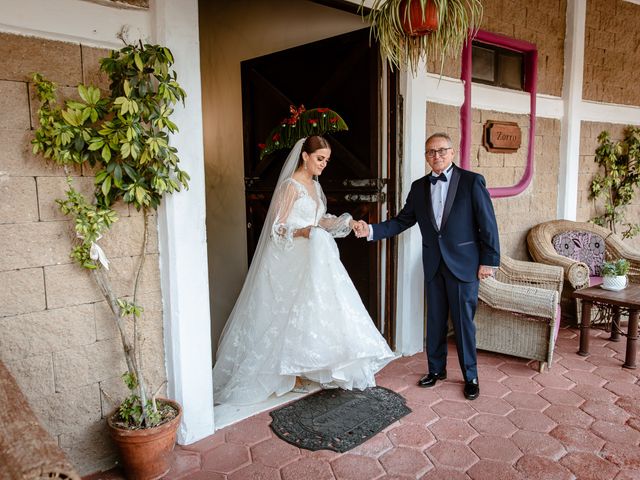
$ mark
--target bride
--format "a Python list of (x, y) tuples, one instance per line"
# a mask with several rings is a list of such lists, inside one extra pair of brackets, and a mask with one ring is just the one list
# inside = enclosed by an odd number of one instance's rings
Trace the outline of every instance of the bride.
[(297, 142), (288, 157), (281, 172), (252, 263), (241, 292), (222, 334), (213, 371), (214, 403), (248, 404), (260, 402), (273, 394), (281, 395), (294, 389), (297, 378), (302, 377), (329, 387), (364, 389), (375, 385), (374, 374), (393, 358), (393, 354), (374, 325), (342, 263), (333, 237), (346, 237), (350, 232), (354, 222), (349, 213), (336, 217), (326, 213), (326, 199), (319, 183), (313, 178), (320, 175), (328, 163), (331, 151), (327, 140), (320, 136), (310, 136)]

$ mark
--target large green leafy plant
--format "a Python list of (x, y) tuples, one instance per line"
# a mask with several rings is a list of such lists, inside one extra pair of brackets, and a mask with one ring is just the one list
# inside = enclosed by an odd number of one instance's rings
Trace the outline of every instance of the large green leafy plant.
[[(483, 10), (481, 0), (374, 0), (367, 18), (369, 20), (374, 38), (378, 41), (382, 58), (388, 61), (393, 68), (405, 69), (409, 66), (415, 75), (420, 60), (432, 59), (441, 61), (441, 70), (446, 58), (457, 58), (462, 50), (463, 45), (481, 24)], [(429, 2), (433, 4), (437, 13), (437, 26), (432, 32), (424, 35), (415, 35), (403, 28), (403, 24), (409, 24), (425, 17)], [(411, 3), (419, 4), (419, 8), (411, 8)], [(361, 6), (366, 2), (362, 1)]]
[(636, 191), (640, 186), (640, 127), (628, 126), (624, 132), (624, 138), (620, 141), (613, 141), (608, 131), (602, 131), (598, 137), (599, 144), (595, 153), (595, 162), (604, 170), (600, 173), (596, 174), (590, 185), (590, 196), (594, 199), (604, 197), (604, 212), (591, 220), (596, 224), (607, 227), (615, 233), (621, 228), (625, 229), (621, 232), (622, 238), (631, 238), (640, 233), (640, 223), (625, 221), (625, 208), (632, 203)]
[[(123, 378), (132, 394), (119, 407), (120, 421), (131, 428), (147, 428), (162, 422), (162, 413), (148, 387), (142, 370), (141, 337), (139, 321), (143, 308), (137, 302), (138, 289), (147, 249), (150, 211), (158, 208), (164, 195), (188, 186), (189, 175), (180, 169), (176, 149), (169, 144), (169, 134), (179, 130), (170, 118), (175, 104), (185, 99), (185, 93), (178, 83), (175, 72), (170, 69), (174, 61), (170, 49), (157, 45), (126, 45), (100, 61), (100, 68), (110, 78), (110, 93), (104, 97), (98, 87), (78, 85), (79, 100), (67, 100), (62, 108), (56, 103), (55, 85), (38, 74), (34, 75), (36, 91), (41, 104), (38, 114), (40, 125), (33, 140), (33, 152), (65, 168), (68, 187), (65, 198), (57, 201), (63, 213), (71, 217), (75, 227), (75, 244), (70, 256), (80, 265), (91, 271), (111, 310), (122, 341), (127, 368)], [(108, 260), (97, 242), (118, 219), (112, 205), (120, 200), (143, 212), (144, 224), (140, 261), (136, 270), (132, 299), (118, 298), (114, 293), (108, 274)], [(72, 166), (91, 166), (95, 174), (94, 198), (88, 199), (73, 187), (73, 179), (69, 176)]]

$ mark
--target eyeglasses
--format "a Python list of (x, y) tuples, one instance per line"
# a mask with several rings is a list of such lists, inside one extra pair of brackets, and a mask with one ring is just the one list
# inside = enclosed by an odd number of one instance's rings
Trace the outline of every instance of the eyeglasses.
[(452, 149), (452, 147), (447, 147), (449, 148), (441, 148), (436, 150), (432, 149), (426, 151), (425, 153), (427, 157), (433, 158), (437, 155), (441, 157), (444, 157), (447, 151)]

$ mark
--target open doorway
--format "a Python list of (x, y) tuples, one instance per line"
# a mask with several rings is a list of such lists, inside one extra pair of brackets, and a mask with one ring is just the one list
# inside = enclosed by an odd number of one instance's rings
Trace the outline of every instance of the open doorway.
[[(244, 281), (252, 251), (252, 238), (257, 239), (266, 207), (275, 181), (270, 174), (277, 175), (282, 163), (275, 162), (262, 178), (254, 174), (257, 155), (250, 156), (276, 122), (286, 114), (289, 103), (304, 103), (308, 108), (324, 106), (337, 110), (350, 125), (352, 136), (338, 135), (331, 139), (335, 158), (347, 159), (340, 166), (335, 161), (321, 180), (329, 201), (329, 211), (338, 214), (347, 211), (358, 217), (375, 223), (388, 212), (384, 201), (395, 185), (395, 162), (390, 166), (389, 148), (386, 125), (387, 79), (381, 71), (377, 53), (369, 48), (369, 39), (360, 16), (308, 1), (292, 0), (238, 1), (234, 2), (200, 1), (200, 24), (207, 204), (207, 226), (211, 297), (213, 359), (221, 332)], [(312, 85), (316, 95), (308, 100), (302, 93), (287, 93), (280, 103), (255, 101), (254, 110), (249, 116), (243, 111), (243, 95), (248, 87), (241, 72), (262, 62), (262, 66), (300, 49), (320, 47), (341, 58), (333, 63), (331, 69), (336, 70), (333, 82), (340, 87), (332, 91), (320, 85)], [(383, 294), (391, 269), (385, 267), (389, 258), (378, 244), (365, 245), (352, 237), (339, 242), (343, 260), (374, 320), (392, 346), (393, 332), (389, 305), (395, 297)], [(341, 89), (339, 83), (348, 81), (354, 66), (339, 66), (347, 58), (360, 58), (366, 65), (359, 81)], [(287, 73), (300, 85), (306, 80), (304, 68)], [(363, 99), (357, 108), (349, 103), (349, 96)], [(351, 44), (352, 53), (343, 52), (340, 45)], [(237, 410), (240, 416), (256, 413)], [(272, 108), (272, 112), (259, 110), (266, 105)], [(245, 177), (259, 180), (245, 183)]]

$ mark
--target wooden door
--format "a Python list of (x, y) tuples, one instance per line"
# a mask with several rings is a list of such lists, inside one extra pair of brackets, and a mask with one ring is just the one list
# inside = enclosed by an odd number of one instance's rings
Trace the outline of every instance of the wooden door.
[[(378, 223), (382, 203), (385, 199), (382, 189), (386, 181), (380, 174), (379, 130), (380, 120), (380, 62), (377, 48), (369, 47), (369, 29), (364, 29), (242, 62), (244, 158), (247, 223), (247, 247), (250, 259), (252, 257), (278, 176), (288, 151), (275, 152), (260, 161), (258, 144), (264, 143), (270, 130), (282, 119), (289, 116), (289, 106), (304, 104), (306, 108), (327, 107), (339, 113), (349, 126), (349, 131), (327, 135), (332, 147), (331, 162), (319, 180), (328, 199), (328, 212), (337, 215), (347, 211), (356, 219), (363, 219), (370, 223)], [(337, 240), (341, 258), (371, 316), (380, 328), (382, 324), (381, 302), (380, 257), (378, 243), (365, 241), (351, 236)]]

